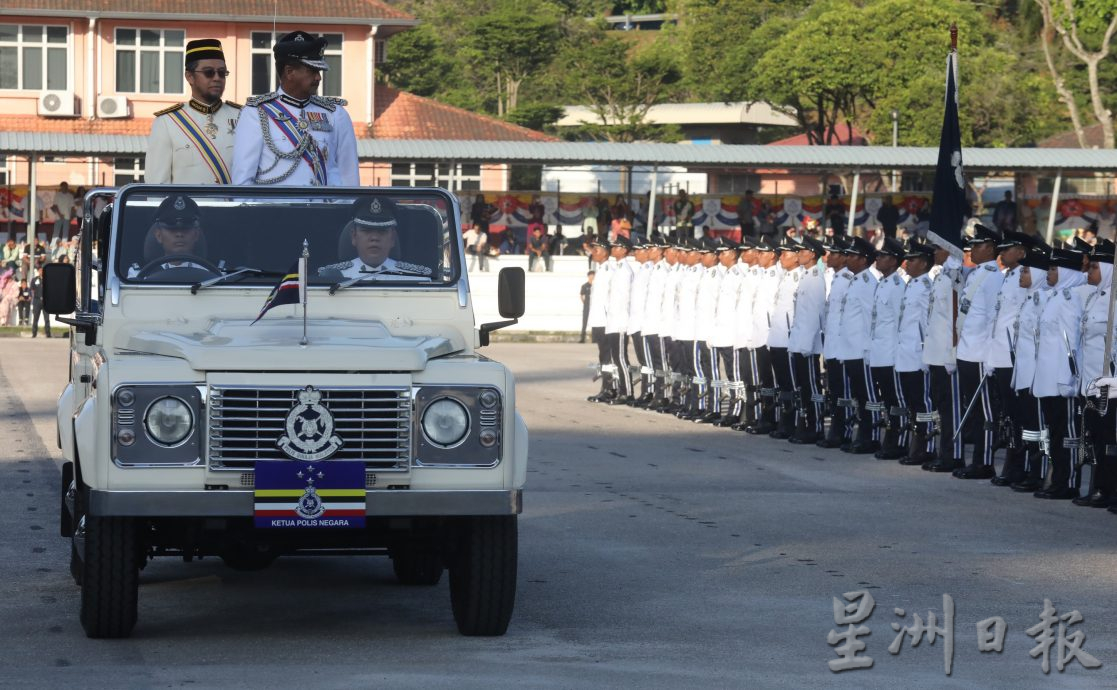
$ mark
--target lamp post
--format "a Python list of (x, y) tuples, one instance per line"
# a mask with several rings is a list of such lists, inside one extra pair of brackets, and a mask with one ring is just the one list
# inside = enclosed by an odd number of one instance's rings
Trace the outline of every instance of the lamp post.
[[(892, 127), (892, 145), (894, 149), (898, 146), (898, 128), (899, 112), (896, 108), (891, 111)], [(892, 171), (891, 188), (892, 193), (897, 193), (897, 172), (895, 169)]]

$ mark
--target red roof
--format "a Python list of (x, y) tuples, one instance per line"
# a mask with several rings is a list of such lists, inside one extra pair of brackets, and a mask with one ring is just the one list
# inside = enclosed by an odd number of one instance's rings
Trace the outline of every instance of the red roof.
[[(1078, 138), (1074, 130), (1069, 130), (1040, 141), (1036, 146), (1040, 148), (1081, 148)], [(1094, 124), (1083, 128), (1087, 148), (1101, 148), (1104, 142), (1101, 124)]]
[[(794, 136), (772, 142), (768, 145), (806, 146), (812, 144), (806, 132)], [(836, 142), (828, 145), (850, 145), (849, 129), (844, 126), (839, 126), (835, 128)], [(852, 128), (852, 145), (864, 146), (868, 144), (866, 137), (856, 128)]]
[(384, 139), (464, 140), (517, 141), (557, 141), (557, 139), (540, 132), (415, 95), (384, 85), (376, 85), (375, 106), (376, 117), (373, 137)]
[[(387, 139), (466, 140), (509, 141), (556, 141), (554, 137), (491, 117), (468, 111), (382, 85), (376, 85), (376, 107), (375, 138)], [(151, 129), (153, 118), (98, 119), (78, 118), (50, 118), (31, 115), (0, 115), (0, 132), (31, 132), (108, 135), (134, 135), (147, 136)], [(354, 122), (354, 127), (357, 138), (368, 138), (370, 134), (364, 122)]]
[[(0, 0), (0, 10), (27, 10), (28, 14), (35, 15), (44, 11), (72, 13), (76, 16), (95, 14), (103, 16), (145, 14), (170, 14), (183, 16), (244, 17), (258, 17), (271, 19), (277, 8), (273, 0), (151, 0), (139, 3), (134, 0)], [(302, 17), (352, 19), (413, 19), (410, 15), (389, 5), (381, 0), (318, 0), (310, 3), (286, 2), (278, 5), (278, 16), (283, 17)]]

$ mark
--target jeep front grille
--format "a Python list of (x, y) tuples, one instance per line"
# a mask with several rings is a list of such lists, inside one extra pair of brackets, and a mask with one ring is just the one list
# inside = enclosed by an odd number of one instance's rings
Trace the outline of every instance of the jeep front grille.
[[(286, 433), (286, 416), (297, 404), (301, 387), (274, 387), (260, 388), (229, 386), (212, 386), (208, 394), (208, 421), (209, 429), (208, 456), (209, 468), (216, 470), (252, 471), (256, 459), (290, 459), (276, 444)], [(334, 420), (334, 433), (343, 440), (341, 447), (329, 460), (363, 461), (369, 470), (407, 470), (410, 463), (412, 402), (409, 388), (336, 388), (324, 387), (317, 389), (322, 393), (321, 404), (329, 410)]]

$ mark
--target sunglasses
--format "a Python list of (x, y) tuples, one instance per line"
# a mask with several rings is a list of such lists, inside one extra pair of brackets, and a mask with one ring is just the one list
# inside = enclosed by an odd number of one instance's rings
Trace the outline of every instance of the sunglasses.
[(226, 69), (205, 68), (203, 69), (192, 70), (193, 73), (203, 75), (208, 79), (212, 79), (216, 76), (219, 76), (223, 78), (227, 77), (232, 73)]

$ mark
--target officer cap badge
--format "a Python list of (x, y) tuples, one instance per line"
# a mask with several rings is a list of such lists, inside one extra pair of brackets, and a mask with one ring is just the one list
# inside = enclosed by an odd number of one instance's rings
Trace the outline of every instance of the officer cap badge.
[(186, 203), (184, 197), (176, 197), (173, 205), (175, 210), (179, 211), (183, 211), (186, 207)]

